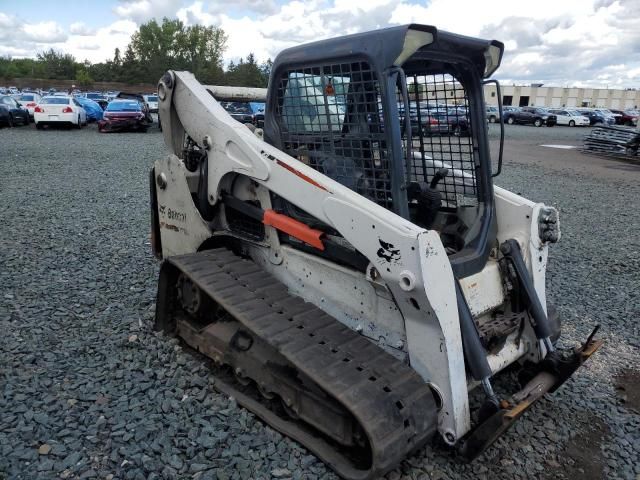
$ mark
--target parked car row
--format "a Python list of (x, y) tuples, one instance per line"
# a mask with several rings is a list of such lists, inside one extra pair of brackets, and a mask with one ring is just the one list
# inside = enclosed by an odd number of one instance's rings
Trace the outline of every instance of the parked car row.
[[(16, 100), (24, 102), (34, 100), (21, 97), (26, 96), (34, 96), (40, 98), (46, 96), (69, 96), (86, 98), (99, 104), (104, 110), (109, 102), (117, 98), (121, 92), (117, 91), (82, 91), (74, 86), (71, 88), (63, 91), (59, 91), (55, 88), (44, 89), (40, 88), (36, 89), (28, 88), (19, 89), (14, 86), (9, 87), (0, 87), (0, 95), (8, 95), (13, 96)], [(158, 100), (156, 92), (147, 94), (140, 94), (142, 99), (147, 105), (151, 112), (157, 112), (158, 108)]]
[(557, 119), (556, 115), (543, 108), (531, 107), (523, 107), (517, 111), (505, 112), (503, 114), (503, 119), (506, 124), (531, 124), (537, 127), (544, 125), (551, 127), (557, 124)]
[[(439, 135), (443, 135), (466, 136), (470, 134), (468, 111), (466, 107), (458, 105), (435, 104), (431, 104), (427, 102), (409, 102), (409, 117), (412, 135), (430, 136)], [(400, 124), (403, 135), (406, 128), (405, 113), (405, 106), (399, 103), (398, 108), (400, 120)], [(383, 124), (382, 116), (380, 116), (380, 123)]]
[[(99, 102), (102, 99), (91, 95), (70, 95), (58, 92), (42, 96), (36, 92), (23, 93), (19, 94), (0, 96), (0, 125), (12, 126), (27, 125), (33, 121), (39, 130), (52, 125), (81, 128), (91, 121), (97, 121), (100, 132), (108, 132), (128, 130), (145, 131), (153, 124), (153, 119), (149, 105), (143, 95), (135, 93), (120, 92), (111, 100), (106, 102), (104, 110)], [(157, 97), (155, 108), (157, 112)]]
[[(522, 107), (504, 106), (502, 118), (505, 123), (512, 124), (530, 124), (538, 127), (544, 125), (551, 126), (555, 125), (580, 126), (607, 125), (619, 125), (636, 126), (640, 113), (634, 110), (613, 110), (602, 108), (557, 108), (535, 107)], [(496, 106), (486, 106), (486, 117), (488, 122), (493, 123), (499, 120), (500, 116)]]
[(241, 123), (248, 123), (260, 128), (264, 128), (264, 110), (265, 104), (260, 102), (249, 102), (227, 101), (221, 101), (220, 104), (229, 114), (233, 118)]

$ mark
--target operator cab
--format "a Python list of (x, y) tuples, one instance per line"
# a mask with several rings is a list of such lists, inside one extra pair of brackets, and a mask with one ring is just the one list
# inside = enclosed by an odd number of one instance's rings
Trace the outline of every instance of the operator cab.
[[(465, 276), (481, 269), (495, 240), (495, 217), (482, 83), (499, 65), (503, 49), (500, 42), (474, 39), (439, 31), (434, 26), (408, 25), (317, 42), (285, 50), (275, 60), (268, 94), (265, 139), (276, 147), (369, 199), (425, 228), (438, 230), (455, 271)], [(281, 199), (275, 199), (288, 214), (309, 222), (305, 213)]]

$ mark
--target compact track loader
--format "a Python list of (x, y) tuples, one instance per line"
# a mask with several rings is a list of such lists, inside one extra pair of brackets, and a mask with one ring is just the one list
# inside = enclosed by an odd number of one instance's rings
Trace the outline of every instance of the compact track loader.
[[(275, 428), (306, 446), (345, 479), (369, 479), (383, 474), (437, 435), (469, 459), (481, 453), (543, 394), (556, 390), (602, 343), (593, 337), (569, 353), (555, 349), (561, 325), (545, 304), (545, 274), (548, 246), (560, 237), (557, 211), (493, 185), (492, 177), (502, 168), (499, 156), (492, 171), (482, 85), (501, 64), (502, 43), (470, 38), (415, 24), (325, 40), (285, 50), (275, 59), (268, 90), (203, 86), (188, 72), (167, 71), (158, 85), (160, 115), (169, 156), (156, 161), (150, 175), (153, 248), (161, 263), (155, 328), (176, 335), (213, 361), (220, 389)], [(217, 100), (266, 100), (264, 131), (234, 121)], [(508, 366), (520, 370), (520, 384), (501, 396), (493, 390), (492, 377)], [(484, 402), (471, 411), (469, 391), (480, 386)]]

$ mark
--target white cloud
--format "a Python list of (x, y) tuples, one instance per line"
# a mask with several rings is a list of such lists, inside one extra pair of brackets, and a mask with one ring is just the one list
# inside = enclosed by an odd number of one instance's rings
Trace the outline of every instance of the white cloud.
[(50, 46), (60, 42), (64, 42), (68, 40), (68, 35), (60, 25), (54, 21), (48, 21), (32, 23), (11, 15), (0, 12), (0, 55), (19, 56), (35, 56), (36, 51), (42, 50)]
[(15, 23), (16, 19), (2, 12), (0, 12), (0, 29), (6, 29), (11, 27), (16, 24)]
[[(391, 10), (398, 4), (400, 0), (370, 0), (332, 1), (318, 0), (304, 1), (293, 0), (285, 4), (275, 13), (262, 15), (258, 18), (251, 18), (247, 15), (237, 19), (215, 9), (207, 9), (203, 1), (197, 1), (190, 5), (179, 10), (177, 16), (187, 24), (219, 25), (228, 35), (227, 49), (225, 56), (227, 60), (245, 57), (252, 52), (260, 62), (273, 57), (284, 48), (306, 42), (388, 26)], [(243, 0), (241, 4), (245, 5), (252, 0)]]
[(394, 10), (390, 22), (394, 24), (423, 23), (436, 26), (440, 29), (466, 35), (477, 36), (486, 26), (499, 23), (504, 18), (525, 16), (530, 20), (537, 20), (555, 17), (576, 16), (593, 9), (592, 4), (594, 0), (538, 0), (533, 4), (524, 6), (522, 2), (507, 0), (490, 0), (476, 1), (472, 0), (452, 2), (448, 0), (433, 0), (426, 6), (414, 4), (404, 1)]
[[(355, 0), (287, 0), (279, 6), (276, 0), (236, 0), (227, 3), (219, 0), (120, 0), (113, 10), (120, 20), (91, 32), (82, 21), (71, 24), (67, 32), (53, 21), (29, 23), (0, 12), (0, 54), (35, 56), (35, 52), (52, 46), (72, 54), (80, 60), (102, 61), (111, 58), (116, 47), (124, 50), (137, 26), (153, 18), (160, 20), (164, 17), (179, 18), (188, 25), (199, 24), (221, 26), (229, 37), (224, 61), (236, 60), (253, 52), (260, 62), (273, 57), (284, 48), (306, 42), (394, 25), (410, 23), (425, 23), (451, 32), (500, 40), (505, 43), (505, 57), (496, 77), (521, 83), (539, 82), (556, 85), (605, 83), (635, 87), (640, 78), (640, 30), (637, 25), (640, 14), (640, 0), (539, 0), (524, 10), (522, 2), (510, 0)], [(22, 26), (16, 31), (15, 24)]]
[(63, 42), (69, 37), (59, 24), (53, 21), (48, 21), (31, 24), (32, 23), (23, 23), (21, 26), (22, 34), (23, 40), (44, 43)]
[(89, 37), (81, 35), (71, 35), (68, 41), (63, 45), (59, 45), (58, 48), (74, 55), (78, 61), (82, 61), (86, 59), (94, 63), (101, 62), (113, 58), (115, 49), (119, 47), (122, 56), (130, 40), (131, 35), (139, 28), (135, 22), (128, 20), (119, 20), (95, 31), (93, 36)]
[(95, 31), (87, 26), (84, 22), (75, 22), (70, 25), (69, 30), (71, 34), (83, 36), (91, 36), (95, 34)]
[(161, 19), (165, 16), (170, 17), (174, 17), (177, 10), (185, 3), (181, 0), (120, 0), (118, 5), (114, 8), (114, 12), (123, 19), (132, 20), (138, 23), (144, 23), (152, 18)]
[(218, 24), (220, 22), (220, 18), (218, 15), (214, 15), (204, 9), (202, 1), (196, 1), (190, 6), (179, 9), (176, 14), (177, 18), (188, 25), (199, 24), (209, 26)]

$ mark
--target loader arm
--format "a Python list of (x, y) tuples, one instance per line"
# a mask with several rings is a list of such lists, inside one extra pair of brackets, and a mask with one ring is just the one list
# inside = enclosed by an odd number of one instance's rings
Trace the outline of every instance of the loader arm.
[[(333, 228), (359, 252), (367, 258), (370, 266), (387, 286), (404, 318), (411, 366), (430, 384), (443, 404), (439, 412), (438, 429), (450, 443), (455, 443), (470, 427), (466, 377), (453, 274), (447, 255), (437, 232), (423, 229), (358, 194), (261, 140), (246, 127), (232, 119), (207, 90), (191, 73), (170, 71), (162, 79), (159, 86), (159, 108), (165, 141), (172, 151), (165, 165), (175, 174), (187, 174), (178, 158), (182, 151), (185, 134), (207, 150), (207, 197), (211, 207), (221, 201), (221, 186), (231, 173), (246, 176)], [(188, 253), (197, 249), (199, 245), (166, 246), (170, 254)], [(203, 218), (196, 218), (188, 229), (201, 231), (207, 228)], [(156, 176), (168, 175), (156, 167)], [(159, 192), (159, 197), (168, 196), (170, 192)], [(191, 217), (200, 215), (192, 209)]]

